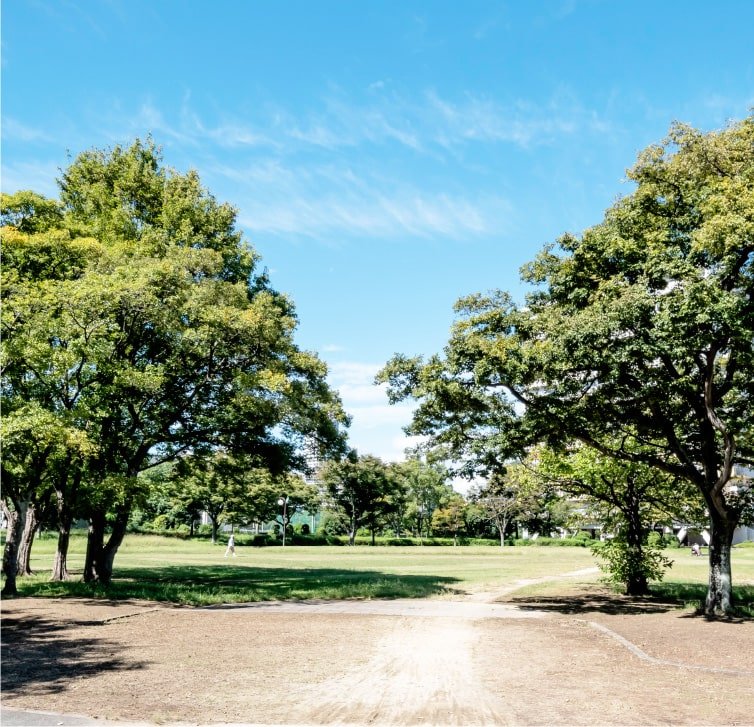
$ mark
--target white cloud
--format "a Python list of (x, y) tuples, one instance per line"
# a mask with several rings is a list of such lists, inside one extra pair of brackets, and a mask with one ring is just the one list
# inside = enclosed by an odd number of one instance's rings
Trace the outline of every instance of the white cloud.
[(245, 166), (209, 165), (212, 173), (233, 183), (236, 202), (243, 211), (238, 221), (251, 232), (333, 238), (345, 233), (372, 238), (388, 238), (396, 236), (465, 238), (504, 230), (512, 213), (512, 205), (500, 195), (478, 195), (472, 199), (461, 194), (424, 190), (407, 182), (383, 176), (373, 169), (356, 169), (352, 162), (344, 162), (341, 166), (331, 163), (301, 167), (267, 158)]
[(54, 198), (58, 196), (59, 192), (55, 179), (59, 176), (59, 168), (57, 164), (50, 162), (31, 162), (25, 163), (2, 164), (2, 190), (8, 194), (16, 191), (30, 189), (45, 196)]
[(329, 378), (331, 385), (340, 392), (345, 409), (352, 418), (352, 422), (349, 432), (349, 444), (363, 454), (372, 454), (386, 461), (399, 461), (404, 459), (403, 450), (414, 442), (415, 438), (400, 434), (401, 430), (410, 423), (414, 407), (410, 402), (390, 406), (387, 399), (385, 385), (374, 385), (373, 380), (382, 365), (355, 361), (342, 361), (331, 364)]
[[(424, 155), (433, 155), (444, 149), (470, 143), (506, 143), (525, 146), (587, 131), (598, 132), (607, 125), (595, 112), (584, 108), (574, 96), (559, 91), (547, 102), (536, 104), (513, 99), (505, 105), (478, 94), (469, 93), (457, 99), (444, 98), (434, 89), (414, 98), (386, 91), (384, 82), (377, 82), (369, 87), (368, 101), (357, 101), (336, 91), (323, 97), (317, 108), (296, 114), (283, 107), (267, 104), (250, 119), (224, 112), (221, 119), (208, 120), (193, 110), (187, 95), (176, 118), (170, 121), (151, 101), (143, 104), (128, 123), (130, 132), (148, 130), (184, 144), (196, 146), (210, 139), (222, 147), (272, 148), (285, 156), (311, 148), (331, 151), (352, 147), (396, 145)], [(123, 113), (119, 108), (117, 125), (122, 126)]]
[(7, 141), (36, 142), (49, 142), (54, 139), (44, 130), (29, 126), (11, 117), (5, 117), (2, 122), (2, 138)]

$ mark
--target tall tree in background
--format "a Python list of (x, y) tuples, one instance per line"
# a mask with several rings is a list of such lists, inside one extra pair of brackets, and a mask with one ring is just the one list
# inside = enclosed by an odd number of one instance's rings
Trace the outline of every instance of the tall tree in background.
[(438, 532), (443, 534), (448, 533), (452, 534), (454, 547), (458, 542), (458, 535), (466, 529), (466, 514), (468, 505), (464, 497), (459, 494), (455, 494), (450, 496), (441, 508), (437, 509), (433, 514), (432, 521), (432, 526), (433, 532)]
[(376, 531), (379, 521), (392, 507), (389, 495), (392, 480), (387, 466), (378, 458), (371, 455), (360, 456), (353, 450), (342, 461), (327, 463), (319, 473), (331, 503), (346, 514), (349, 524), (349, 545), (354, 545), (357, 530), (363, 526), (369, 527), (374, 545)]
[(498, 533), (501, 547), (505, 546), (505, 534), (509, 525), (518, 517), (527, 515), (532, 511), (539, 500), (544, 488), (538, 487), (522, 466), (517, 464), (512, 464), (501, 471), (494, 472), (484, 484), (471, 489), (470, 498), (479, 508), (484, 517), (493, 523)]
[(417, 452), (411, 457), (395, 466), (396, 475), (400, 484), (407, 490), (409, 499), (416, 522), (419, 537), (430, 536), (434, 512), (445, 504), (454, 493), (452, 486), (448, 481), (448, 471), (441, 465), (427, 461), (421, 458)]
[(704, 134), (678, 123), (663, 144), (647, 148), (628, 174), (636, 189), (608, 210), (603, 221), (580, 236), (566, 235), (524, 268), (523, 278), (536, 287), (521, 308), (505, 293), (471, 296), (457, 303), (459, 317), (445, 356), (428, 362), (396, 356), (379, 375), (390, 382), (393, 400), (414, 396), (421, 401), (411, 430), (427, 434), (474, 465), (475, 450), (514, 455), (538, 440), (553, 444), (579, 440), (612, 459), (644, 464), (694, 484), (704, 500), (710, 515), (709, 584), (704, 610), (711, 617), (731, 612), (731, 544), (734, 531), (754, 495), (749, 480), (734, 478), (735, 468), (754, 465), (754, 432), (751, 413), (754, 374), (754, 115), (721, 131)]

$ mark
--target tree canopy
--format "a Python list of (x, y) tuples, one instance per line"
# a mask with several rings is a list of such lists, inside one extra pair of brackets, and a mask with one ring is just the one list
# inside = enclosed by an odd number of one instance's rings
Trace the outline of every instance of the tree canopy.
[[(61, 174), (59, 203), (26, 191), (2, 198), (4, 256), (2, 331), (3, 394), (6, 414), (14, 415), (32, 401), (60, 426), (79, 433), (91, 444), (85, 455), (75, 459), (89, 485), (87, 504), (94, 534), (90, 533), (87, 577), (107, 581), (137, 485), (138, 472), (187, 452), (199, 453), (219, 448), (277, 474), (305, 466), (304, 444), (326, 456), (343, 452), (346, 418), (338, 396), (326, 385), (326, 365), (314, 354), (300, 350), (293, 340), (297, 321), (292, 301), (271, 288), (266, 272), (258, 270), (258, 257), (236, 226), (236, 212), (230, 205), (219, 203), (201, 185), (196, 172), (180, 173), (165, 167), (155, 143), (136, 141), (131, 146), (84, 152)], [(118, 511), (109, 545), (103, 545), (105, 513)]]
[(734, 484), (734, 471), (754, 464), (751, 407), (754, 378), (754, 115), (717, 132), (703, 133), (681, 124), (674, 125), (664, 143), (646, 148), (628, 174), (636, 188), (606, 211), (603, 221), (579, 235), (565, 234), (522, 270), (522, 278), (534, 287), (522, 306), (502, 291), (468, 296), (455, 306), (459, 317), (444, 355), (425, 361), (398, 355), (385, 366), (378, 379), (389, 382), (393, 401), (412, 396), (420, 403), (410, 431), (427, 436), (470, 470), (489, 470), (539, 441), (558, 447), (577, 440), (614, 459), (644, 464), (694, 484), (709, 510), (711, 533), (709, 590), (705, 608), (710, 616), (730, 611), (730, 545), (734, 530), (753, 494), (743, 479)]

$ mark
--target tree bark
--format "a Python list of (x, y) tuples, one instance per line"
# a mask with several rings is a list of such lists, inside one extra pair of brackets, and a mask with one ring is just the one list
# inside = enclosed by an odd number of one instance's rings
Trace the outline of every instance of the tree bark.
[(52, 581), (64, 581), (68, 578), (67, 563), (67, 555), (70, 539), (70, 522), (65, 526), (59, 523), (58, 530), (58, 536), (57, 547), (52, 569), (51, 578)]
[(502, 518), (495, 521), (498, 527), (500, 539), (500, 547), (505, 547), (505, 540), (504, 542), (506, 527), (507, 529), (507, 518)]
[(84, 574), (84, 581), (90, 583), (99, 583), (106, 586), (111, 584), (114, 559), (125, 535), (130, 509), (128, 503), (118, 507), (111, 534), (106, 545), (104, 541), (106, 520), (106, 513), (102, 510), (95, 511), (91, 514), (87, 543), (87, 550)]
[(114, 559), (126, 533), (128, 521), (130, 514), (130, 504), (126, 504), (118, 508), (115, 521), (113, 525), (111, 534), (106, 545), (103, 550), (104, 555), (100, 577), (100, 581), (106, 585), (109, 585), (112, 579)]
[(710, 508), (710, 521), (711, 529), (709, 549), (709, 585), (704, 607), (704, 614), (710, 618), (725, 617), (731, 615), (732, 607), (731, 551), (733, 534), (737, 524), (737, 519), (732, 522), (717, 512), (714, 508)]
[(39, 523), (39, 511), (37, 506), (32, 502), (27, 508), (25, 521), (18, 547), (17, 562), (17, 575), (22, 576), (32, 575), (32, 571), (30, 567), (30, 560), (31, 550), (37, 527)]
[(637, 508), (636, 512), (631, 512), (627, 517), (627, 529), (626, 534), (627, 554), (626, 595), (633, 596), (643, 596), (649, 592), (647, 578), (644, 566), (643, 533), (640, 515)]
[(106, 517), (104, 510), (96, 509), (91, 514), (89, 518), (89, 524), (87, 536), (87, 546), (84, 570), (84, 582), (91, 583), (98, 581), (104, 556), (104, 538)]
[(0, 593), (1, 597), (13, 597), (18, 595), (16, 579), (17, 575), (18, 553), (18, 545), (22, 535), (25, 518), (25, 507), (16, 507), (11, 511), (3, 501), (2, 509), (5, 515), (7, 524), (5, 545), (2, 564), (5, 581), (4, 587)]
[(57, 512), (58, 542), (51, 575), (51, 581), (63, 581), (68, 578), (67, 561), (67, 556), (70, 540), (70, 533), (74, 517), (72, 505), (75, 501), (82, 478), (81, 468), (75, 468), (70, 487), (68, 489), (70, 460), (68, 460), (63, 468), (62, 473), (56, 484), (55, 491), (57, 502), (56, 506)]

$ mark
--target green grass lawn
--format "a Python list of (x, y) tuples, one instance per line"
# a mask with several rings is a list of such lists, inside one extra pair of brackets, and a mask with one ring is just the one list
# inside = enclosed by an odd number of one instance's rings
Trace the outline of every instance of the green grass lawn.
[[(237, 547), (237, 557), (224, 559), (225, 545), (147, 535), (128, 535), (116, 558), (114, 580), (108, 589), (87, 586), (80, 581), (86, 542), (83, 536), (72, 537), (68, 563), (74, 577), (66, 583), (48, 582), (56, 541), (51, 535), (35, 541), (31, 566), (37, 575), (17, 581), (22, 595), (53, 596), (75, 595), (120, 598), (141, 598), (196, 605), (267, 600), (420, 597), (448, 597), (466, 592), (504, 587), (526, 579), (542, 579), (592, 567), (597, 564), (589, 549), (576, 547), (352, 547)], [(703, 597), (707, 575), (706, 558), (694, 558), (684, 549), (665, 551), (675, 561), (663, 584), (657, 587), (658, 594), (683, 603)], [(733, 566), (738, 600), (754, 601), (754, 548), (734, 550)], [(599, 581), (600, 573), (581, 575), (575, 583), (586, 587)], [(555, 591), (563, 582), (550, 585)]]

